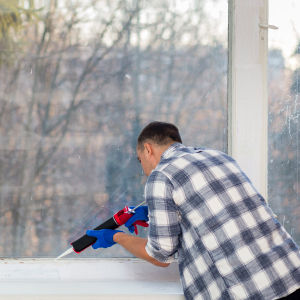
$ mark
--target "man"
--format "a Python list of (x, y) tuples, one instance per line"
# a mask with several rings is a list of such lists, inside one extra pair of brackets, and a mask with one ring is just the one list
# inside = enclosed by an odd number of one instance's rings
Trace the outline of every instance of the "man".
[[(174, 125), (161, 122), (153, 122), (145, 127), (138, 138), (137, 150), (138, 158), (145, 173), (148, 177), (145, 189), (145, 196), (149, 211), (149, 228), (148, 239), (131, 236), (119, 231), (108, 230), (87, 232), (99, 239), (94, 247), (107, 247), (117, 243), (134, 255), (158, 266), (165, 267), (174, 260), (174, 254), (178, 252), (179, 269), (186, 299), (236, 299), (267, 300), (283, 298), (287, 300), (300, 298), (300, 255), (298, 247), (277, 220), (261, 195), (257, 192), (248, 178), (242, 171), (234, 159), (219, 151), (200, 148), (184, 147), (178, 130)], [(131, 229), (133, 222), (137, 220), (147, 220), (147, 208), (137, 208), (136, 214), (125, 225)]]

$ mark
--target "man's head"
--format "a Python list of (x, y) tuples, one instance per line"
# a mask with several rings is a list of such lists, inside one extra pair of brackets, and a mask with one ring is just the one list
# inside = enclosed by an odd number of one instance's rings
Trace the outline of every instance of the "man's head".
[(182, 141), (178, 129), (175, 125), (169, 123), (161, 122), (152, 122), (145, 127), (140, 134), (138, 138), (137, 147), (138, 160), (141, 162), (143, 170), (148, 177), (152, 170), (156, 168), (161, 158), (162, 153), (173, 144), (177, 142), (182, 143)]

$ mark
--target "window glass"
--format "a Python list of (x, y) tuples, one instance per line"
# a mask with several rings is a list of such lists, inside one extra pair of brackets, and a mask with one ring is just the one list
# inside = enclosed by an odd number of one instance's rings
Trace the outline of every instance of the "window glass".
[(299, 17), (300, 9), (300, 1), (288, 0), (286, 1), (270, 1), (270, 19), (269, 23), (278, 26), (279, 30), (269, 30), (269, 165), (268, 169), (269, 193), (269, 203), (278, 216), (278, 219), (285, 227), (298, 244), (300, 243), (300, 224), (299, 220), (300, 212), (300, 170), (299, 166), (300, 160), (300, 134), (299, 130), (300, 104), (299, 100), (300, 86), (300, 21)]
[[(151, 121), (157, 120), (175, 123), (179, 127), (185, 145), (200, 146), (227, 151), (227, 49), (228, 5), (226, 0), (80, 0), (9, 0), (0, 0), (0, 145), (0, 186), (0, 257), (56, 257), (70, 247), (70, 242), (84, 234), (86, 230), (96, 227), (126, 205), (136, 205), (142, 202), (145, 177), (135, 154), (136, 140), (142, 128)], [(91, 249), (84, 251), (80, 257), (125, 257), (130, 255), (120, 247), (116, 246), (108, 250), (95, 251)], [(146, 231), (140, 228), (140, 234), (145, 237)], [(79, 257), (74, 253), (69, 257)]]

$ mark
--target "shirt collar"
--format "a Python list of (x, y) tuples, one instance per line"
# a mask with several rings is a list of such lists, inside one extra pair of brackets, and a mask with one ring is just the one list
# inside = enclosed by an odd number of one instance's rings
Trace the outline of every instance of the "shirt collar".
[(171, 145), (168, 149), (164, 151), (161, 157), (161, 159), (165, 159), (171, 156), (171, 155), (176, 149), (184, 147), (185, 146), (180, 143), (175, 143)]

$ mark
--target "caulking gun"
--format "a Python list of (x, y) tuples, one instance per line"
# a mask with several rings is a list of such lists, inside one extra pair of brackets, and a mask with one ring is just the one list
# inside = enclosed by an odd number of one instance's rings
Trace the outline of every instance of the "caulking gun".
[[(110, 218), (100, 225), (92, 230), (113, 229), (113, 230), (124, 224), (132, 217), (132, 215), (136, 209), (145, 203), (145, 200), (144, 202), (140, 204), (132, 209), (128, 208), (127, 205), (126, 207), (115, 214)], [(65, 256), (73, 252), (79, 253), (83, 251), (90, 246), (94, 244), (97, 240), (97, 238), (89, 236), (85, 234), (81, 237), (75, 241), (71, 243), (72, 247), (63, 253), (54, 260), (56, 260)], [(144, 226), (143, 222), (138, 221), (134, 222), (139, 225)], [(136, 224), (135, 227), (135, 233), (137, 234)]]

